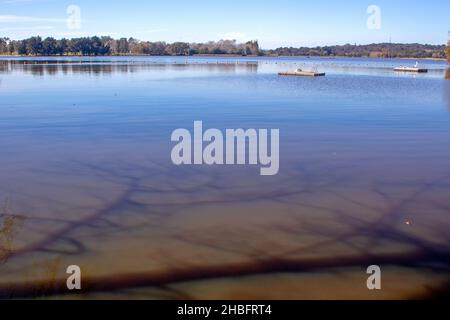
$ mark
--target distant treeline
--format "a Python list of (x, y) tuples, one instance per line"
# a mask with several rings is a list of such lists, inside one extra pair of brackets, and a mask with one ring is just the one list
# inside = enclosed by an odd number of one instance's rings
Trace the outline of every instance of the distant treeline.
[(33, 56), (44, 55), (48, 56), (57, 55), (90, 55), (94, 56), (111, 55), (141, 55), (164, 56), (184, 56), (201, 54), (206, 55), (239, 55), (246, 56), (250, 55), (289, 56), (332, 56), (365, 57), (420, 58), (437, 58), (441, 59), (446, 57), (446, 46), (442, 45), (382, 43), (381, 44), (355, 45), (350, 44), (309, 48), (305, 47), (296, 48), (292, 47), (284, 47), (271, 50), (261, 50), (257, 41), (251, 41), (244, 43), (239, 43), (235, 40), (221, 40), (216, 42), (196, 43), (177, 42), (173, 43), (141, 41), (133, 38), (114, 39), (110, 37), (94, 37), (67, 39), (61, 39), (34, 37), (22, 40), (11, 40), (7, 38), (0, 38), (0, 55), (28, 55)]
[(449, 41), (446, 49), (447, 61), (450, 62), (450, 41)]
[(47, 56), (58, 55), (87, 55), (85, 56), (121, 55), (185, 56), (199, 54), (221, 54), (246, 55), (256, 55), (261, 54), (257, 40), (244, 43), (238, 43), (234, 40), (222, 40), (217, 42), (197, 43), (193, 43), (177, 42), (169, 44), (164, 42), (155, 42), (141, 41), (131, 38), (114, 39), (110, 37), (95, 37), (90, 37), (67, 39), (61, 39), (34, 37), (22, 40), (10, 40), (7, 38), (0, 38), (0, 54), (7, 55), (43, 55)]
[(357, 45), (348, 44), (344, 45), (328, 46), (311, 48), (305, 47), (297, 48), (289, 47), (280, 48), (273, 50), (267, 50), (265, 54), (287, 56), (333, 56), (356, 57), (394, 58), (434, 58), (441, 59), (446, 57), (446, 45), (411, 44), (385, 43), (381, 43), (379, 44)]

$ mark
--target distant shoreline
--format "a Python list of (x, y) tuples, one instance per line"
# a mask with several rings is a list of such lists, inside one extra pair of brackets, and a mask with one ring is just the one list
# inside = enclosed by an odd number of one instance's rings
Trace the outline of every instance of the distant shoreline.
[(272, 57), (284, 56), (297, 57), (318, 57), (393, 58), (428, 59), (435, 60), (444, 59), (449, 56), (448, 51), (450, 47), (444, 44), (436, 45), (413, 43), (375, 43), (363, 45), (352, 44), (312, 47), (281, 47), (274, 49), (264, 49), (260, 47), (258, 40), (248, 41), (240, 44), (235, 40), (223, 40), (200, 43), (177, 42), (169, 43), (162, 41), (153, 42), (127, 38), (114, 39), (110, 37), (97, 37), (99, 36), (65, 39), (57, 39), (50, 37), (44, 38), (37, 36), (21, 40), (12, 40), (0, 37), (0, 55), (23, 56), (177, 56), (248, 57), (267, 56)]
[(183, 57), (187, 58), (192, 57), (237, 58), (309, 58), (332, 59), (338, 58), (353, 59), (368, 59), (370, 60), (375, 59), (394, 60), (392, 59), (405, 60), (437, 61), (448, 61), (444, 58), (427, 58), (405, 57), (394, 57), (390, 58), (384, 57), (373, 57), (363, 56), (359, 57), (339, 56), (313, 56), (297, 55), (293, 56), (283, 55), (278, 56), (274, 55), (248, 55), (246, 56), (234, 54), (196, 54), (188, 56), (178, 55), (169, 56), (169, 55), (160, 56), (156, 55), (135, 54), (117, 55), (5, 55), (1, 54), (0, 58), (61, 58), (84, 58), (107, 57), (154, 57), (179, 58)]
[(287, 57), (285, 58), (294, 57), (301, 57), (305, 58), (309, 57), (313, 58), (330, 59), (338, 58), (355, 59), (361, 59), (361, 58), (373, 60), (371, 59), (379, 59), (390, 60), (394, 59), (403, 60), (418, 60), (439, 61), (447, 61), (447, 59), (443, 58), (425, 58), (405, 57), (394, 57), (390, 58), (384, 57), (371, 57), (363, 56), (359, 57), (339, 56), (273, 56), (267, 55), (263, 57)]

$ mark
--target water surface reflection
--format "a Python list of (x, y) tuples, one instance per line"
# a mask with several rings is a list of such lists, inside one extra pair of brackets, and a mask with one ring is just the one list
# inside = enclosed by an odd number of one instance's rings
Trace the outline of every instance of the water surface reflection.
[[(169, 298), (405, 298), (426, 296), (447, 288), (450, 271), (450, 218), (450, 114), (448, 110), (448, 82), (432, 73), (417, 77), (389, 74), (383, 63), (357, 60), (355, 66), (348, 67), (348, 60), (322, 79), (277, 77), (276, 71), (305, 61), (262, 60), (255, 64), (251, 59), (186, 63), (181, 60), (126, 61), (112, 58), (110, 63), (103, 61), (52, 63), (0, 63), (0, 145), (2, 152), (0, 159), (0, 260), (0, 297), (31, 297), (66, 294), (64, 266), (77, 263), (83, 270), (84, 287), (90, 298), (120, 297)], [(203, 120), (206, 127), (220, 128), (279, 128), (281, 132), (281, 167), (279, 175), (271, 178), (259, 176), (259, 167), (174, 167), (170, 160), (170, 133), (177, 128), (191, 128), (194, 120)], [(367, 290), (365, 267), (377, 263), (383, 267), (383, 291), (375, 294)], [(329, 60), (321, 66), (329, 68)], [(262, 289), (270, 284), (270, 292)]]

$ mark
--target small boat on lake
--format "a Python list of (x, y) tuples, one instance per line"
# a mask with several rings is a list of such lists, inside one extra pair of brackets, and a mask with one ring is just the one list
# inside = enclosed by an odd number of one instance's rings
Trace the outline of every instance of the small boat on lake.
[(410, 67), (404, 66), (394, 68), (394, 71), (407, 72), (411, 72), (424, 73), (428, 72), (428, 69), (424, 68), (420, 68), (418, 63), (417, 61), (414, 67)]
[(325, 76), (325, 73), (322, 73), (314, 71), (304, 71), (301, 69), (297, 69), (294, 71), (280, 72), (279, 75), (282, 76), (309, 76), (314, 77), (321, 76)]

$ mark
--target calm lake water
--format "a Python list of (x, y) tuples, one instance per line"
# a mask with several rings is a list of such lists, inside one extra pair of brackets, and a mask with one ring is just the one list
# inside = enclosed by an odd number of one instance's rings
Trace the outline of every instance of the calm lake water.
[[(287, 58), (105, 57), (99, 58), (0, 58), (0, 297), (34, 297), (65, 294), (66, 267), (73, 264), (81, 266), (86, 298), (388, 298), (407, 298), (434, 295), (450, 287), (450, 80), (445, 80), (446, 62), (424, 61), (421, 66), (431, 69), (427, 74), (393, 73), (393, 66), (414, 65), (415, 60)], [(193, 130), (193, 121), (202, 120), (205, 128), (280, 128), (280, 173), (276, 176), (260, 177), (259, 166), (174, 166), (170, 160), (172, 131), (180, 127)], [(366, 268), (373, 264), (382, 266), (383, 291), (368, 291)], [(276, 73), (298, 68), (327, 72), (326, 78), (280, 77)]]

